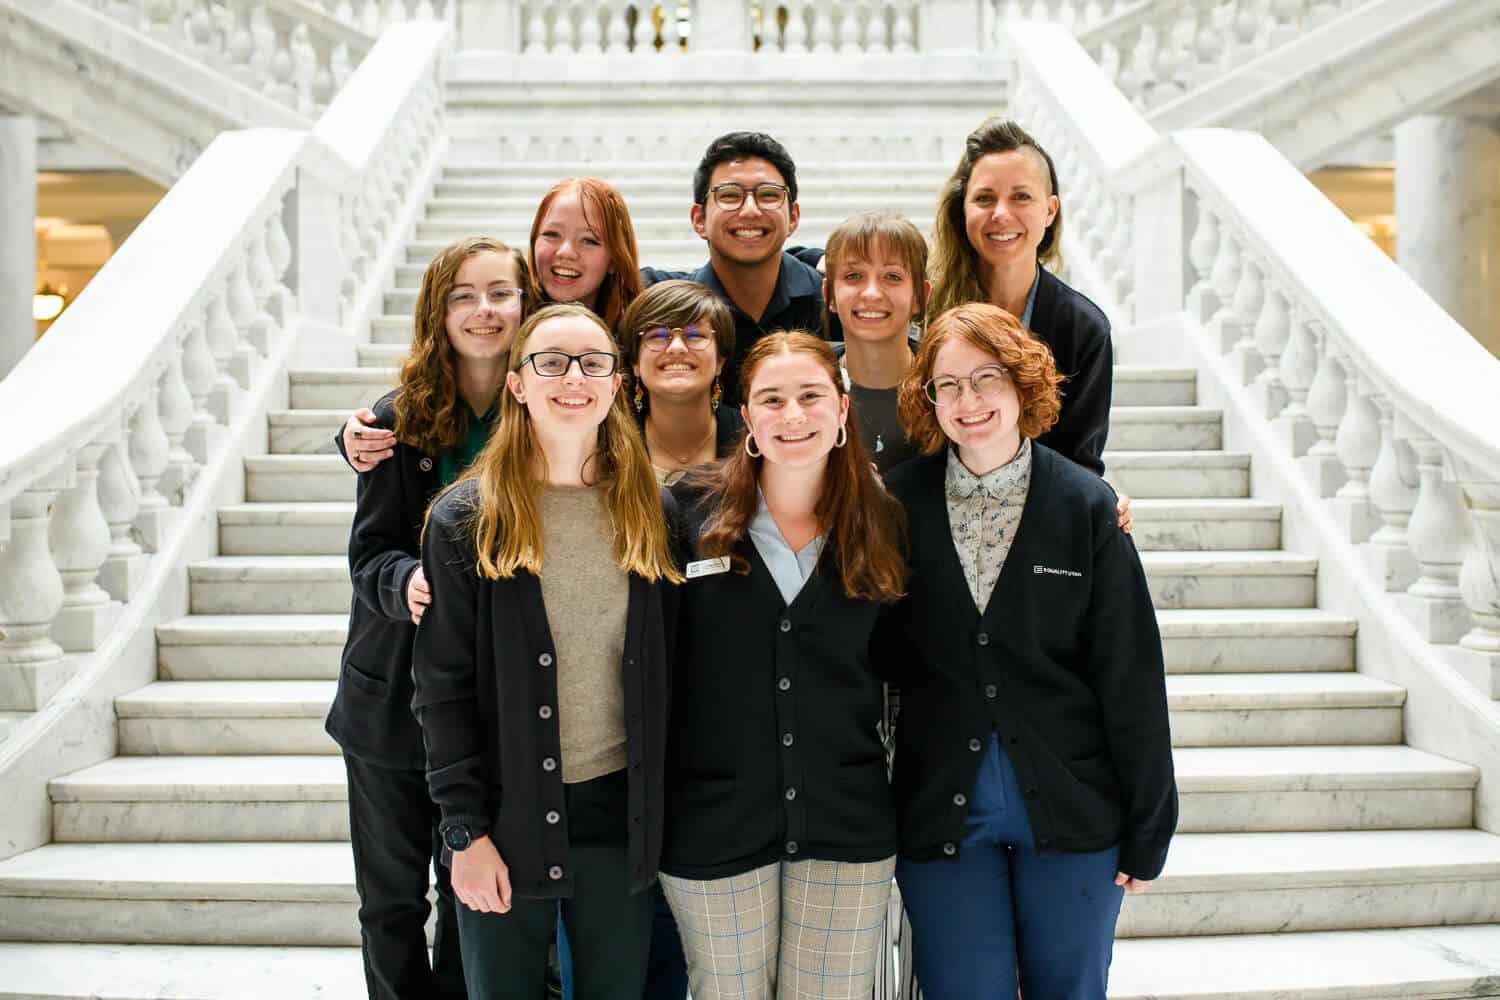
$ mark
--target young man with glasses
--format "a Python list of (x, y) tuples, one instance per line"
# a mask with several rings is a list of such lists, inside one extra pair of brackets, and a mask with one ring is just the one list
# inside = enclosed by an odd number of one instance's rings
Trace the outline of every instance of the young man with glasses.
[(693, 229), (709, 244), (709, 262), (694, 272), (673, 272), (642, 268), (642, 278), (647, 285), (673, 278), (685, 278), (703, 284), (729, 305), (735, 325), (734, 350), (723, 369), (724, 403), (739, 404), (739, 363), (757, 339), (776, 329), (799, 329), (822, 335), (822, 274), (783, 249), (787, 238), (795, 232), (799, 219), (795, 165), (785, 147), (764, 133), (740, 131), (724, 134), (710, 143), (694, 173), (694, 201), (690, 216)]

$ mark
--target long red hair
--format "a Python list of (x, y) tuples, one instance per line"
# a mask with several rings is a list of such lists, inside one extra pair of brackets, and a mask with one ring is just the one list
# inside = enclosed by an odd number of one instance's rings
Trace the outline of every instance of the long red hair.
[[(831, 560), (847, 597), (864, 600), (893, 601), (904, 595), (906, 576), (904, 509), (885, 489), (859, 436), (854, 410), (850, 409), (846, 428), (847, 442), (829, 453), (822, 494), (814, 511), (826, 540), (821, 560)], [(750, 456), (742, 446), (720, 465), (693, 478), (706, 488), (715, 508), (705, 521), (699, 540), (700, 553), (707, 558), (729, 555), (736, 572), (749, 572), (749, 563), (733, 551), (746, 532), (759, 506), (758, 484), (763, 458)], [(741, 398), (749, 399), (756, 370), (767, 359), (778, 354), (805, 353), (817, 359), (839, 397), (847, 396), (835, 356), (826, 341), (802, 331), (777, 331), (758, 340), (747, 353), (740, 372)]]
[(528, 262), (542, 296), (547, 295), (539, 277), (534, 249), (540, 227), (554, 200), (564, 192), (577, 191), (586, 219), (603, 241), (610, 260), (610, 269), (599, 288), (594, 311), (613, 332), (623, 312), (642, 291), (637, 240), (630, 215), (622, 194), (611, 183), (595, 178), (566, 178), (549, 190), (540, 201), (531, 227), (528, 245)]

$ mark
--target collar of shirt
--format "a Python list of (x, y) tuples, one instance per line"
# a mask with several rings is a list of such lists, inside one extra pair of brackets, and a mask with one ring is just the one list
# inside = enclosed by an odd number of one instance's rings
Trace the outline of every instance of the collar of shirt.
[(783, 250), (780, 259), (780, 267), (774, 291), (761, 317), (749, 317), (730, 297), (713, 269), (711, 261), (706, 263), (692, 276), (692, 280), (705, 286), (737, 313), (746, 316), (768, 330), (777, 326), (777, 317), (783, 313), (798, 299), (813, 298), (821, 301), (822, 276), (814, 269)]
[(759, 507), (748, 528), (748, 535), (770, 572), (786, 604), (790, 606), (815, 568), (825, 541), (825, 535), (821, 534), (795, 553), (785, 539), (770, 512), (763, 494), (758, 492)]
[(1027, 297), (1021, 320), (1022, 325), (1029, 330), (1031, 326), (1037, 292), (1040, 281), (1041, 266), (1038, 262), (1037, 271)]
[(948, 450), (945, 484), (945, 493), (949, 498), (964, 500), (976, 497), (1004, 500), (1011, 495), (1029, 470), (1031, 462), (1031, 447), (1029, 439), (1023, 438), (1021, 447), (1014, 459), (982, 476), (977, 476), (967, 469), (959, 458), (956, 447)]

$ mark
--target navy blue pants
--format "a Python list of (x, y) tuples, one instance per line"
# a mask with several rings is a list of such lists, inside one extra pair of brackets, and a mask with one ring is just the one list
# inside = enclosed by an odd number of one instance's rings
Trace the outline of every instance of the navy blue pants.
[(1018, 987), (1027, 1000), (1104, 1000), (1115, 928), (1124, 890), (1115, 884), (1119, 847), (1091, 853), (1040, 852), (1036, 849), (1014, 769), (993, 734), (979, 768), (959, 855), (955, 861), (899, 862), (896, 876), (911, 923), (915, 971), (926, 1000), (1016, 1000)]
[[(653, 888), (653, 923), (643, 1000), (686, 1000), (688, 984), (685, 960), (675, 921), (658, 883)], [(574, 1000), (571, 963), (571, 950), (564, 926), (559, 922), (557, 934), (564, 1000)]]

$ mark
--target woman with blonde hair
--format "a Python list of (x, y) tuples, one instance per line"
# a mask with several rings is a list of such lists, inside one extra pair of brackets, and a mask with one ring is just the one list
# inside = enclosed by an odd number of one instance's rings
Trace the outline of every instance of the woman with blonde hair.
[(1162, 868), (1178, 816), (1161, 649), (1152, 600), (1134, 545), (1118, 525), (1114, 496), (1101, 480), (1041, 442), (1059, 416), (1058, 376), (1050, 352), (1004, 309), (978, 302), (953, 308), (934, 319), (899, 394), (903, 422), (924, 456), (893, 470), (887, 481), (908, 515), (911, 574), (908, 594), (885, 620), (875, 647), (887, 673), (900, 685), (902, 707), (893, 780), (902, 833), (897, 878), (912, 925), (916, 972), (927, 1000), (1015, 1000), (1018, 986), (1025, 997), (1103, 1000), (1122, 891), (1141, 892)]
[(664, 500), (620, 391), (619, 354), (600, 318), (579, 304), (540, 309), (523, 325), (511, 347), (498, 425), (468, 473), (433, 504), (423, 538), (423, 565), (434, 594), (414, 648), (415, 710), (425, 738), (429, 790), (441, 810), (443, 842), (452, 853), (453, 884), (470, 997), (535, 999), (544, 989), (548, 945), (560, 911), (572, 945), (574, 984), (579, 1000), (639, 1000), (652, 922), (651, 887), (660, 851), (669, 661), (675, 624), (677, 570)]
[[(426, 269), (416, 303), (413, 346), (402, 368), (399, 387), (374, 404), (376, 420), (393, 434), (393, 460), (359, 476), (349, 554), (354, 594), (337, 690), (325, 727), (344, 752), (366, 975), (370, 998), (462, 997), (464, 988), (447, 867), (437, 860), (437, 811), (427, 793), (421, 732), (412, 711), (411, 650), (416, 627), (428, 605), (429, 592), (419, 559), (421, 523), (430, 499), (459, 476), (481, 448), (495, 417), (509, 345), (524, 317), (529, 283), (525, 258), (498, 240), (473, 236), (452, 243), (437, 254)], [(425, 936), (429, 867), (435, 864), (438, 873), (437, 920), (430, 964)]]
[(882, 607), (903, 594), (906, 574), (899, 507), (882, 485), (861, 442), (833, 353), (825, 341), (804, 332), (776, 332), (757, 341), (745, 358), (740, 375), (746, 431), (735, 454), (711, 471), (691, 475), (676, 487), (689, 550), (674, 677), (662, 883), (681, 932), (693, 998), (868, 997), (883, 946), (882, 921), (895, 862), (896, 828), (881, 736), (882, 684), (871, 668), (870, 639)]

